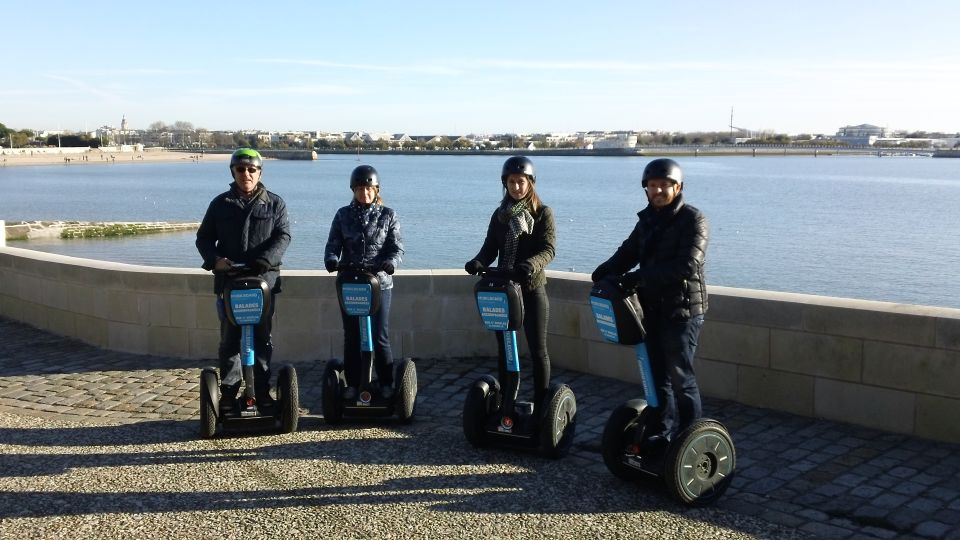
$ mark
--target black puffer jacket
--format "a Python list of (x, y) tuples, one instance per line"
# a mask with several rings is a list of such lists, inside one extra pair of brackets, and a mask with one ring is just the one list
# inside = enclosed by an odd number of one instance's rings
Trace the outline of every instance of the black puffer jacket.
[[(543, 205), (539, 212), (534, 218), (534, 227), (530, 234), (521, 234), (518, 240), (514, 266), (524, 261), (529, 262), (534, 270), (529, 281), (521, 284), (524, 290), (532, 290), (546, 285), (545, 268), (555, 257), (556, 230), (552, 208)], [(506, 237), (509, 230), (509, 223), (501, 222), (498, 216), (499, 208), (492, 215), (484, 242), (479, 252), (474, 258), (485, 266), (489, 266), (502, 255), (505, 247)]]
[[(260, 183), (251, 201), (246, 205), (237, 192), (235, 183), (230, 183), (230, 190), (219, 195), (210, 203), (196, 235), (196, 246), (203, 259), (202, 269), (212, 270), (218, 257), (225, 257), (237, 263), (251, 264), (258, 259), (265, 260), (270, 268), (263, 276), (275, 294), (281, 291), (279, 272), (283, 256), (291, 240), (289, 220), (285, 203), (281, 197), (267, 190)], [(224, 275), (215, 274), (215, 294), (221, 294), (223, 286)]]
[(671, 205), (658, 212), (650, 204), (638, 214), (639, 220), (631, 234), (616, 251), (614, 255), (598, 268), (601, 274), (622, 274), (638, 265), (638, 293), (646, 316), (659, 316), (674, 320), (684, 320), (706, 313), (708, 305), (704, 273), (705, 256), (708, 243), (708, 224), (704, 215), (697, 209), (683, 203), (682, 195), (678, 195)]
[[(398, 269), (402, 260), (403, 248), (399, 221), (395, 212), (391, 208), (380, 205), (367, 209), (370, 214), (370, 219), (365, 228), (358, 218), (356, 202), (340, 208), (333, 219), (325, 249), (324, 260), (357, 265), (376, 270), (385, 262), (389, 262)], [(378, 270), (377, 274), (382, 290), (392, 289), (392, 276)]]

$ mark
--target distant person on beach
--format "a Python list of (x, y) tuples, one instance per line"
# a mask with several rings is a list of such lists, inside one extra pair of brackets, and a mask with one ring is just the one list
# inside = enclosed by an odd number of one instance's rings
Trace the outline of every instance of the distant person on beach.
[[(497, 270), (513, 273), (513, 280), (521, 285), (524, 310), (523, 327), (533, 362), (535, 414), (543, 411), (543, 401), (549, 390), (551, 366), (547, 348), (547, 330), (549, 315), (549, 304), (546, 289), (545, 268), (555, 257), (556, 228), (552, 209), (542, 203), (535, 189), (536, 177), (533, 162), (524, 156), (513, 156), (506, 160), (501, 169), (501, 182), (505, 193), (490, 219), (483, 244), (476, 256), (465, 264), (465, 270), (474, 276), (497, 260)], [(502, 332), (496, 332), (501, 358), (504, 353), (504, 342)], [(498, 363), (500, 381), (506, 380), (506, 369), (503, 361)]]
[[(324, 254), (324, 264), (327, 271), (332, 272), (349, 265), (368, 270), (376, 274), (381, 286), (380, 308), (371, 318), (375, 369), (383, 398), (390, 399), (394, 393), (393, 358), (388, 329), (393, 286), (392, 276), (401, 262), (401, 257), (404, 253), (398, 217), (393, 209), (386, 207), (380, 193), (380, 179), (376, 169), (368, 165), (359, 165), (351, 172), (350, 189), (354, 193), (350, 203), (337, 211), (330, 228)], [(359, 384), (365, 379), (361, 372), (360, 333), (356, 318), (349, 316), (341, 310), (344, 333), (344, 364), (347, 387), (343, 398), (350, 400), (356, 398)]]
[[(243, 264), (265, 279), (274, 295), (281, 293), (280, 268), (283, 256), (291, 240), (289, 220), (285, 203), (281, 197), (267, 190), (261, 182), (262, 172), (262, 159), (258, 151), (242, 147), (233, 153), (229, 166), (234, 181), (229, 185), (230, 189), (214, 198), (210, 203), (197, 232), (196, 246), (203, 260), (202, 269), (214, 271), (214, 291), (217, 296), (217, 308), (220, 321), (220, 341), (218, 353), (221, 378), (221, 407), (233, 408), (242, 378), (240, 354), (240, 341), (241, 329), (232, 325), (226, 320), (221, 296), (227, 272), (235, 264)], [(276, 306), (276, 296), (274, 296), (270, 311), (254, 329), (254, 339), (256, 395), (258, 403), (268, 405), (273, 401), (268, 393), (271, 361), (273, 347), (271, 339), (273, 312)]]
[(635, 290), (641, 303), (647, 335), (646, 342), (658, 399), (661, 404), (658, 424), (651, 427), (651, 436), (643, 443), (652, 451), (663, 451), (673, 437), (702, 416), (701, 398), (694, 371), (693, 362), (707, 306), (707, 294), (704, 273), (705, 256), (708, 242), (708, 222), (698, 209), (685, 204), (682, 193), (683, 173), (680, 165), (670, 159), (656, 159), (647, 164), (641, 180), (649, 204), (638, 215), (639, 219), (630, 235), (609, 259), (597, 267), (591, 277), (595, 283), (608, 276), (616, 276), (626, 290)]

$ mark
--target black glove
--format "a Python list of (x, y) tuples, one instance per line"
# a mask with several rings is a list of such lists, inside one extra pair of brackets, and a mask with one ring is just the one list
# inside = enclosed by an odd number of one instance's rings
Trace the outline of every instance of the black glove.
[(521, 282), (525, 282), (530, 279), (533, 273), (533, 266), (530, 262), (526, 261), (522, 261), (514, 266), (514, 271)]
[(325, 269), (330, 273), (335, 272), (338, 268), (338, 261), (335, 259), (327, 259), (324, 261)]
[(389, 261), (385, 261), (380, 265), (380, 269), (388, 275), (393, 275), (395, 271), (395, 265)]
[(482, 270), (484, 269), (484, 265), (479, 261), (474, 259), (467, 262), (464, 267), (466, 272), (472, 275), (476, 275)]
[(594, 283), (596, 283), (611, 273), (608, 266), (605, 263), (598, 266), (591, 275), (591, 278)]
[(255, 260), (249, 265), (258, 275), (262, 275), (271, 269), (271, 264), (265, 259), (260, 258)]
[(643, 279), (641, 275), (641, 271), (637, 270), (638, 271), (629, 272), (623, 275), (620, 281), (625, 290), (632, 291), (636, 290), (638, 288), (643, 286)]

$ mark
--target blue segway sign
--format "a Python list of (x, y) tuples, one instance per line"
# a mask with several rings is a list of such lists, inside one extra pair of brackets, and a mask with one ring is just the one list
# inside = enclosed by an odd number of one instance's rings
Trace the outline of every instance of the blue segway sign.
[(605, 339), (615, 343), (619, 343), (619, 337), (612, 302), (606, 299), (590, 296), (591, 306), (599, 330)]
[(368, 284), (357, 284), (343, 283), (341, 288), (344, 307), (348, 316), (364, 316), (369, 315), (372, 302), (372, 287)]
[(507, 294), (499, 292), (488, 292), (482, 291), (477, 293), (476, 298), (481, 317), (486, 328), (492, 331), (506, 331), (509, 327), (509, 310)]
[(259, 289), (249, 289), (247, 290), (237, 290), (231, 291), (230, 298), (230, 306), (233, 317), (238, 325), (254, 325), (259, 323), (261, 318), (263, 307), (263, 292)]

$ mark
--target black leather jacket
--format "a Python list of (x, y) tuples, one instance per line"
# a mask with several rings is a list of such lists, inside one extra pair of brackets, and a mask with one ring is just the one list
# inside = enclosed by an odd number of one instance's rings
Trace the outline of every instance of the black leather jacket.
[(604, 274), (623, 274), (637, 265), (638, 293), (646, 317), (657, 316), (673, 320), (687, 320), (692, 317), (705, 314), (708, 306), (704, 270), (705, 256), (708, 243), (708, 224), (704, 215), (694, 207), (684, 204), (681, 193), (669, 207), (657, 212), (650, 204), (637, 215), (639, 219), (633, 231), (612, 256), (598, 268)]
[[(524, 261), (529, 262), (533, 269), (532, 277), (525, 283), (520, 283), (524, 290), (532, 290), (546, 285), (545, 268), (555, 258), (556, 229), (552, 209), (547, 206), (542, 206), (537, 216), (534, 217), (534, 227), (530, 234), (524, 234), (519, 237), (514, 265)], [(495, 210), (490, 220), (484, 242), (479, 252), (474, 258), (479, 261), (485, 266), (489, 266), (502, 255), (505, 246), (509, 225), (500, 221), (498, 217), (498, 210)]]
[(399, 221), (394, 209), (380, 205), (372, 209), (372, 215), (366, 227), (361, 224), (356, 214), (354, 203), (339, 209), (332, 222), (325, 248), (324, 260), (365, 266), (376, 271), (382, 290), (392, 289), (392, 276), (378, 270), (382, 263), (390, 262), (395, 268), (399, 268), (404, 253)]
[[(219, 195), (211, 201), (196, 234), (196, 246), (203, 259), (202, 269), (212, 270), (218, 257), (225, 257), (235, 262), (249, 264), (259, 259), (267, 261), (270, 268), (263, 276), (275, 294), (281, 291), (279, 272), (283, 256), (291, 240), (289, 220), (285, 203), (281, 197), (267, 190), (260, 183), (251, 201), (246, 204), (238, 194), (235, 183), (230, 183), (230, 190)], [(222, 292), (224, 276), (216, 273), (214, 286), (216, 295)]]

